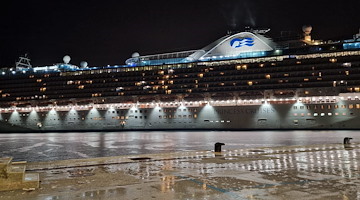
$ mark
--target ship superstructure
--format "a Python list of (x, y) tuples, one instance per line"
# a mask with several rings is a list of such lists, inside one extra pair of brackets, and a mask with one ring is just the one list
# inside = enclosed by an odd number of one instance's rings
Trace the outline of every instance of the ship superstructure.
[(359, 37), (341, 41), (317, 41), (310, 38), (311, 27), (304, 27), (304, 39), (288, 42), (275, 42), (263, 34), (267, 31), (250, 30), (225, 36), (204, 48), (197, 50), (142, 56), (135, 52), (122, 66), (88, 67), (84, 61), (80, 67), (69, 64), (70, 57), (64, 56), (64, 63), (41, 67), (18, 67), (14, 69), (8, 69), (0, 71), (0, 124), (2, 132), (15, 131), (59, 131), (173, 129), (219, 129), (223, 130), (260, 129), (359, 129), (360, 109), (360, 41)]

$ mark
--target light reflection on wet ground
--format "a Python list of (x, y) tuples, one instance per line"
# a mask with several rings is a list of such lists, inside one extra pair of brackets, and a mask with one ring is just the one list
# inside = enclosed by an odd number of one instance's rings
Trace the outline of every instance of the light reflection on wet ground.
[(226, 144), (225, 149), (237, 149), (261, 147), (269, 147), (293, 145), (303, 145), (320, 144), (341, 143), (344, 137), (353, 137), (355, 143), (358, 137), (360, 131), (240, 131), (229, 132), (225, 131), (190, 131), (186, 132), (178, 131), (154, 131), (152, 132), (134, 132), (88, 133), (64, 133), (14, 134), (0, 134), (0, 157), (11, 156), (14, 160), (41, 161), (87, 158), (126, 155), (161, 153), (182, 151), (203, 150), (209, 150), (213, 149), (216, 142), (222, 142)]
[[(10, 199), (10, 196), (19, 199), (35, 199), (39, 200), (48, 199), (127, 199), (131, 200), (142, 199), (257, 199), (360, 199), (360, 173), (359, 169), (360, 143), (353, 143), (346, 146), (339, 144), (332, 144), (262, 148), (238, 149), (225, 150), (219, 154), (211, 151), (191, 151), (162, 154), (154, 154), (131, 156), (124, 156), (116, 158), (105, 158), (101, 161), (92, 159), (60, 162), (29, 163), (28, 168), (33, 171), (39, 172), (42, 180), (41, 189), (29, 193), (19, 192), (10, 192), (0, 193), (0, 199)], [(106, 164), (111, 160), (117, 160), (118, 164)]]

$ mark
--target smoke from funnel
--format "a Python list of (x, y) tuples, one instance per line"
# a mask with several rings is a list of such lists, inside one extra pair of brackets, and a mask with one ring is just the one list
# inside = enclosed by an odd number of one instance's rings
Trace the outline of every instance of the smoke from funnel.
[(232, 1), (223, 2), (223, 3), (220, 7), (222, 13), (229, 28), (233, 30), (237, 30), (246, 26), (250, 26), (252, 27), (256, 26), (256, 20), (253, 14), (248, 2), (247, 1), (231, 0)]
[(252, 13), (251, 9), (249, 8), (248, 3), (247, 5), (245, 1), (244, 6), (246, 10), (247, 14), (247, 15), (245, 19), (248, 21), (244, 23), (248, 23), (250, 26), (255, 27), (256, 25), (255, 19), (256, 20)]

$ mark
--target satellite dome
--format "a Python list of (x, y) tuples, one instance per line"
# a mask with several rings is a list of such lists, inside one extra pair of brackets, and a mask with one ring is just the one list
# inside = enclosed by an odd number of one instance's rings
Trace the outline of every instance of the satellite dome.
[(86, 68), (88, 65), (89, 64), (85, 61), (82, 61), (80, 64), (81, 68)]
[(67, 64), (69, 63), (71, 59), (69, 55), (65, 55), (63, 58), (64, 63)]
[(132, 58), (135, 58), (140, 56), (141, 55), (137, 52), (135, 52), (132, 54)]
[(312, 29), (312, 26), (308, 25), (304, 25), (302, 28), (303, 32), (307, 33), (311, 33)]

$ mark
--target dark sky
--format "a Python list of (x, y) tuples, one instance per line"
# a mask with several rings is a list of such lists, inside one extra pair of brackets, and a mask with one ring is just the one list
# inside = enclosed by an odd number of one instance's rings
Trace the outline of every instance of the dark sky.
[(272, 28), (271, 35), (278, 35), (282, 30), (300, 32), (303, 25), (308, 24), (313, 26), (313, 39), (348, 38), (358, 32), (360, 27), (360, 0), (305, 0), (301, 1), (287, 0), (147, 0), (70, 0), (55, 1), (33, 0), (22, 1), (12, 0), (1, 4), (0, 11), (0, 67), (12, 67), (17, 57), (25, 53), (29, 53), (33, 66), (49, 65), (61, 62), (64, 55), (70, 55), (72, 64), (79, 65), (80, 61), (85, 60), (92, 66), (97, 66), (121, 64), (136, 51), (143, 55), (184, 50), (198, 49), (225, 35), (228, 29), (241, 28), (247, 25)]

